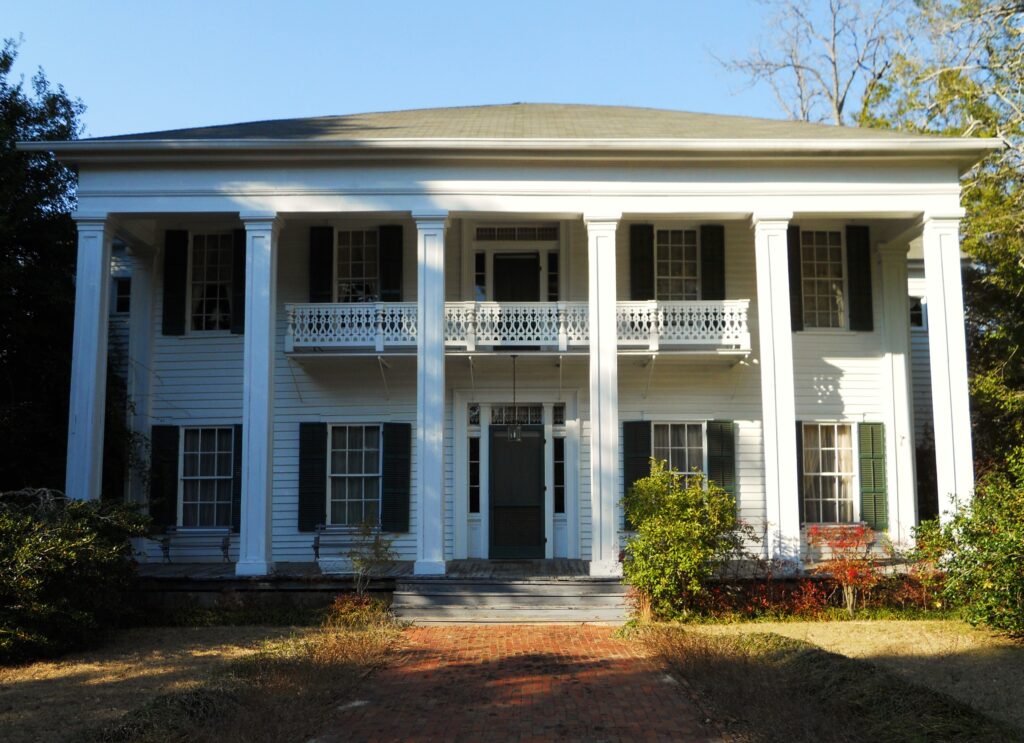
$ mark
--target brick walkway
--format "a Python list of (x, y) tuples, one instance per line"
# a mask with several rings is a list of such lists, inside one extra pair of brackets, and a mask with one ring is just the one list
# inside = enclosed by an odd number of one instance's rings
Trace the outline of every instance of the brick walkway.
[(659, 664), (645, 657), (640, 644), (613, 638), (614, 627), (549, 625), (545, 626), (465, 626), (415, 627), (406, 631), (407, 643), (395, 663), (371, 676), (355, 698), (342, 702), (327, 734), (317, 737), (317, 743), (344, 741), (630, 741), (643, 740), (704, 741), (721, 740), (714, 727), (702, 723), (703, 715), (684, 686), (667, 675)]

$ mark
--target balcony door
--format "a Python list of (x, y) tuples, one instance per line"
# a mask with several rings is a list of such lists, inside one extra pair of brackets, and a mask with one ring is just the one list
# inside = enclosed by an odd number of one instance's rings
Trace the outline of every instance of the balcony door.
[(541, 271), (540, 254), (535, 252), (497, 253), (493, 257), (493, 300), (501, 302), (540, 302), (540, 277)]

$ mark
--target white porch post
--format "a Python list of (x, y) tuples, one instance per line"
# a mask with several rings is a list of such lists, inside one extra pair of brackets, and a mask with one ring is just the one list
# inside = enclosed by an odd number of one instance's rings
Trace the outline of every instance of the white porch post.
[(585, 217), (588, 234), (590, 381), (589, 385), (591, 427), (590, 470), (592, 534), (591, 575), (610, 576), (621, 575), (622, 569), (618, 558), (619, 445), (616, 304), (616, 230), (620, 217)]
[(754, 215), (755, 252), (757, 296), (757, 317), (761, 382), (768, 553), (770, 557), (796, 561), (800, 558), (800, 532), (797, 472), (796, 429), (792, 332), (789, 288), (787, 229), (790, 216), (763, 216)]
[(971, 496), (974, 484), (966, 354), (966, 347), (959, 240), (959, 218), (931, 217), (925, 220), (922, 236), (928, 309), (928, 327), (937, 484), (941, 511), (947, 519), (955, 498), (966, 499)]
[(272, 526), (271, 511), (273, 448), (273, 386), (276, 300), (277, 246), (279, 225), (274, 214), (242, 215), (246, 231), (245, 316), (244, 339), (242, 432), (243, 436), (241, 517), (240, 524), (239, 559), (236, 565), (236, 574), (242, 576), (268, 575), (272, 569)]
[(443, 444), (445, 389), (444, 362), (444, 243), (447, 214), (413, 215), (417, 226), (417, 278), (418, 296), (416, 459), (416, 479), (418, 491), (418, 549), (413, 572), (419, 575), (443, 575), (445, 571), (444, 554)]
[[(148, 249), (144, 250), (136, 245), (131, 245), (129, 249), (132, 256), (132, 272), (130, 297), (129, 338), (128, 394), (132, 405), (130, 424), (132, 430), (148, 438), (150, 431), (153, 320), (154, 272), (154, 253)], [(140, 472), (134, 470), (129, 472), (130, 500), (141, 504), (147, 500), (146, 479)], [(134, 467), (141, 469), (145, 464), (139, 461)]]
[(107, 361), (108, 317), (110, 274), (111, 234), (105, 216), (89, 217), (76, 215), (78, 242), (75, 306), (65, 493), (68, 497), (81, 500), (99, 499), (101, 490)]
[(887, 463), (889, 536), (895, 544), (909, 544), (917, 518), (913, 416), (909, 369), (910, 339), (907, 279), (907, 260), (908, 244), (880, 244), (879, 249), (880, 256), (882, 295), (883, 393), (886, 397), (886, 459)]

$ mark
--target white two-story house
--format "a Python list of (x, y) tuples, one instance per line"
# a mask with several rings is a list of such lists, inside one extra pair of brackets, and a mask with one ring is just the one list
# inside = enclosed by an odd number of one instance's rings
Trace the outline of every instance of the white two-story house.
[(132, 497), (146, 502), (178, 560), (221, 560), (215, 534), (223, 533), (238, 575), (267, 575), (278, 562), (312, 561), (316, 539), (322, 560), (336, 560), (348, 536), (364, 521), (380, 525), (417, 574), (442, 574), (453, 559), (573, 559), (588, 561), (591, 575), (618, 575), (624, 536), (621, 496), (657, 456), (684, 473), (698, 468), (735, 495), (742, 518), (764, 533), (766, 555), (799, 560), (807, 525), (863, 522), (903, 543), (917, 522), (908, 252), (922, 257), (921, 294), (927, 294), (927, 379), (939, 498), (969, 497), (973, 482), (959, 246), (960, 175), (999, 143), (638, 108), (514, 104), (275, 121), (21, 146), (51, 152), (78, 169), (79, 258), (66, 491), (75, 498), (99, 498), (113, 239), (127, 245), (127, 371), (133, 427), (151, 440), (149, 472), (132, 478)]

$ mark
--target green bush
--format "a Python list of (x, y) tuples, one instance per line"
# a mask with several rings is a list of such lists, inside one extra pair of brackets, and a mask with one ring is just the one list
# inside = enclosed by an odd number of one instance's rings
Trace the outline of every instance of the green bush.
[(84, 644), (108, 627), (117, 624), (127, 612), (126, 594), (134, 576), (129, 537), (144, 535), (147, 519), (123, 504), (73, 501), (51, 490), (23, 490), (0, 494), (0, 663), (54, 654)]
[(982, 624), (1013, 635), (1024, 635), (1024, 485), (1014, 482), (1002, 474), (979, 483), (971, 501), (959, 504), (950, 521), (941, 527), (934, 523), (924, 524), (918, 532), (918, 539), (925, 537), (928, 544), (939, 544), (943, 555), (940, 563), (946, 573), (943, 591), (945, 598), (955, 605), (961, 606), (966, 619), (973, 624)]
[(650, 611), (660, 618), (675, 618), (689, 613), (706, 592), (708, 582), (718, 568), (741, 549), (744, 539), (754, 536), (738, 521), (734, 498), (713, 483), (707, 485), (699, 475), (691, 475), (685, 481), (680, 473), (667, 469), (664, 462), (652, 460), (650, 475), (636, 482), (624, 500), (625, 513), (637, 532), (627, 543), (624, 571), (627, 580), (641, 596), (641, 606), (649, 602)]

